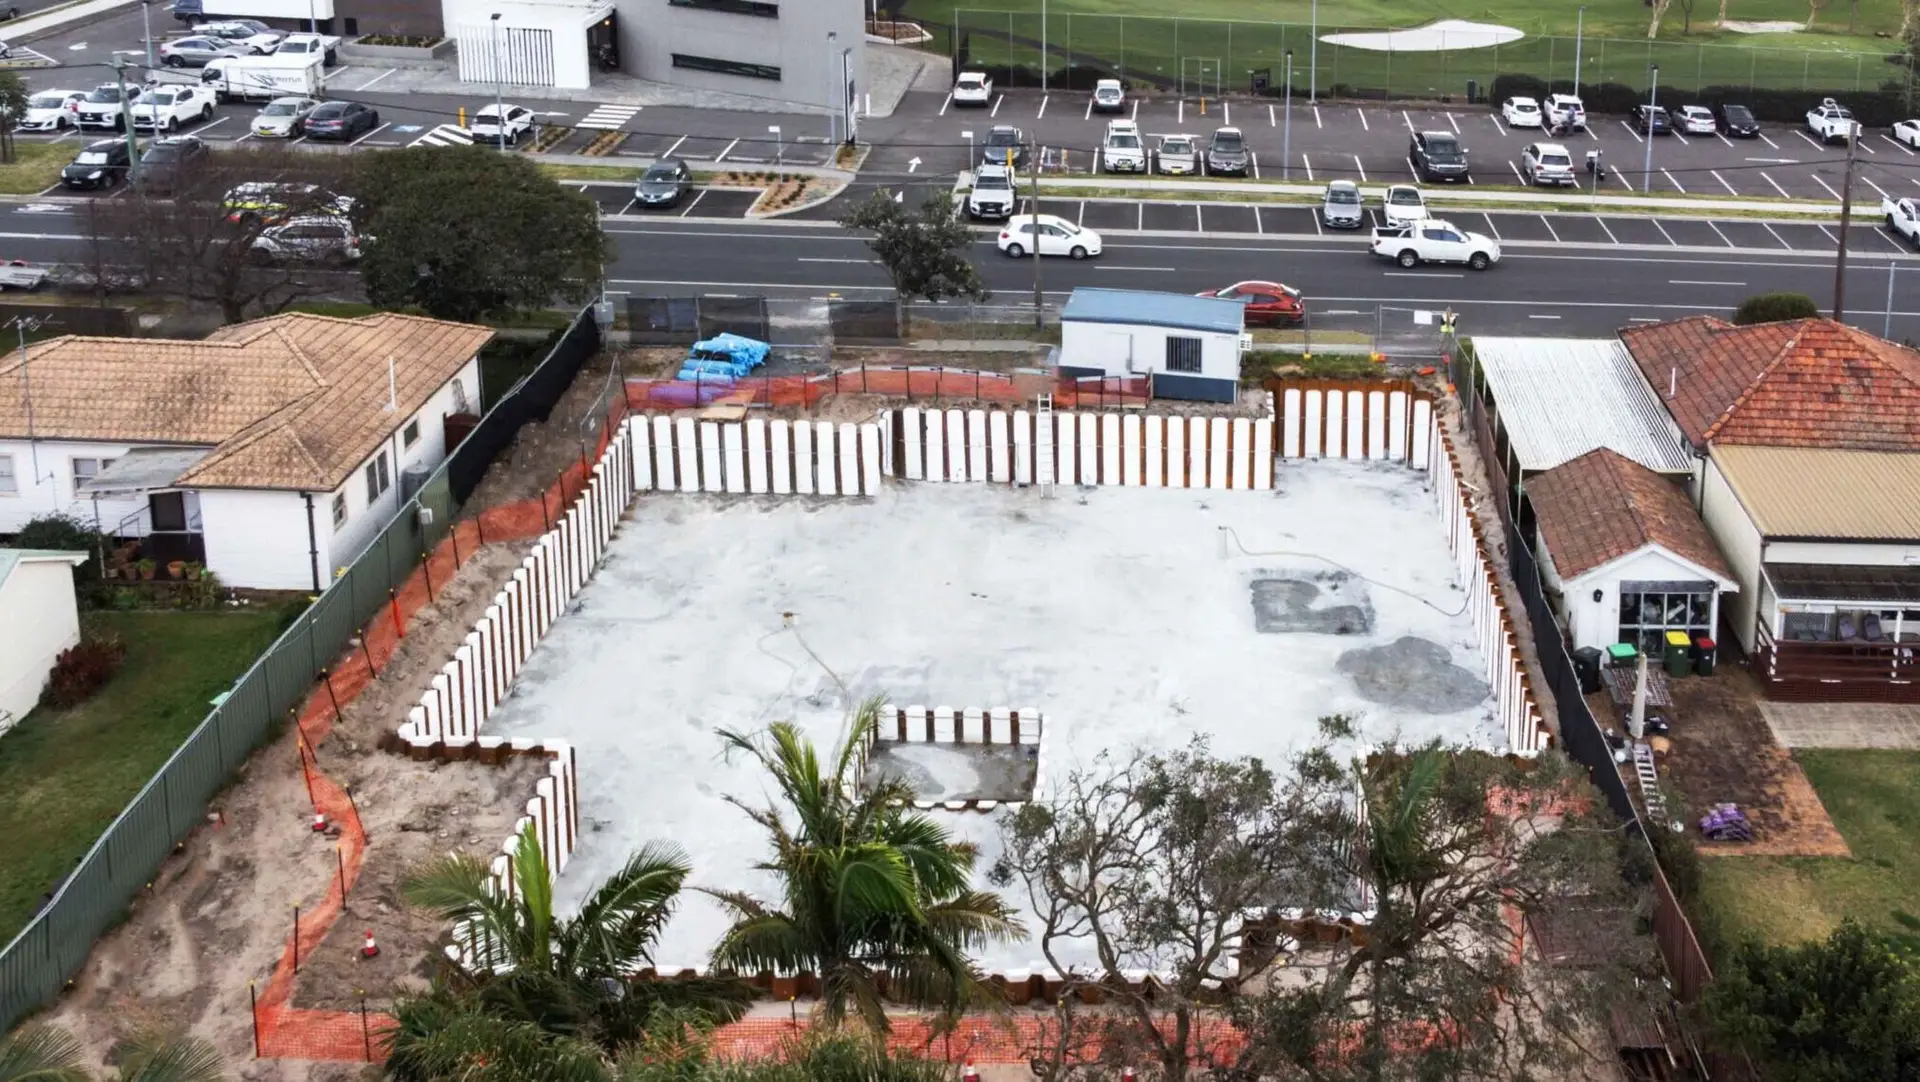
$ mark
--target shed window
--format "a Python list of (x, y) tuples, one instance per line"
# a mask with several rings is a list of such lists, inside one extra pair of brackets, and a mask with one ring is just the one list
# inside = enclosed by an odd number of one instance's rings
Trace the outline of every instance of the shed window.
[(390, 469), (387, 454), (383, 450), (375, 459), (367, 464), (364, 472), (368, 505), (374, 504), (391, 485)]
[(1633, 643), (1643, 652), (1656, 658), (1664, 648), (1665, 636), (1668, 631), (1683, 631), (1691, 639), (1712, 636), (1713, 588), (1712, 583), (1652, 582), (1621, 582), (1620, 587), (1620, 616), (1617, 642)]
[(1170, 372), (1200, 373), (1202, 369), (1202, 340), (1195, 337), (1169, 336), (1166, 341), (1166, 370)]
[(420, 424), (417, 419), (412, 421), (403, 429), (402, 439), (404, 448), (411, 448), (417, 443), (420, 437)]
[(333, 527), (337, 531), (346, 523), (348, 516), (347, 498), (343, 492), (334, 496), (331, 503), (331, 514)]
[(10, 495), (18, 493), (18, 485), (13, 457), (9, 455), (0, 455), (0, 494), (6, 494)]
[(112, 465), (115, 459), (109, 458), (76, 457), (71, 459), (72, 479), (76, 495), (80, 488), (97, 476), (100, 472)]
[(763, 0), (669, 0), (669, 6), (692, 8), (720, 12), (771, 18), (778, 18), (779, 4)]

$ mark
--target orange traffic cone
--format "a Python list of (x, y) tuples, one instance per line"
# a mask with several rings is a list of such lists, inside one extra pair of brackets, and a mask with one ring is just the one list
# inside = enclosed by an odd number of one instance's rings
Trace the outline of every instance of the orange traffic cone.
[(962, 1078), (963, 1082), (979, 1082), (980, 1077), (970, 1057), (964, 1063)]
[(380, 953), (372, 930), (368, 929), (365, 933), (364, 944), (360, 952), (362, 957), (370, 959), (375, 957)]
[(1134, 1070), (1130, 1066), (1123, 1068), (1121, 1077), (1123, 1082), (1134, 1082), (1136, 1076)]
[(312, 819), (311, 830), (317, 833), (325, 832), (328, 828), (328, 823), (323, 813), (315, 812)]

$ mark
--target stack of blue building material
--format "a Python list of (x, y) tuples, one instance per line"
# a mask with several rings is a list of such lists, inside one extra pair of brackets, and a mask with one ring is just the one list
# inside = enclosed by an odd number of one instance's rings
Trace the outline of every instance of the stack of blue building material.
[(764, 364), (771, 349), (770, 344), (724, 332), (712, 338), (696, 342), (677, 375), (678, 380), (705, 383), (729, 383), (745, 377), (754, 369)]

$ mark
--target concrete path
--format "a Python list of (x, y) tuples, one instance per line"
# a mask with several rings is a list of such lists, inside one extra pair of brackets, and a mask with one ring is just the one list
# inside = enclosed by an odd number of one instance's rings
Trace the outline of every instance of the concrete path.
[[(25, 16), (0, 28), (0, 37), (15, 45), (31, 41), (69, 26), (99, 18), (107, 13), (136, 6), (129, 0), (79, 0), (73, 3)], [(170, 21), (171, 16), (163, 12), (155, 17)]]
[(1909, 704), (1791, 703), (1766, 701), (1760, 704), (1760, 710), (1776, 740), (1786, 747), (1843, 749), (1858, 748), (1920, 750), (1920, 705)]

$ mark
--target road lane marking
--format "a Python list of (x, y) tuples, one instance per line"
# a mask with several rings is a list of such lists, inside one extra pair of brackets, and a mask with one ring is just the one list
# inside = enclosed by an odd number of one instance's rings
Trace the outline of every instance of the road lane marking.
[(1307, 178), (1310, 183), (1314, 182), (1313, 174), (1310, 162), (1307, 154), (1303, 152), (1302, 157), (1303, 163), (1307, 176)]
[(1096, 264), (1095, 270), (1118, 271), (1130, 271), (1172, 273), (1176, 271), (1175, 267), (1145, 266), (1117, 266), (1109, 264)]
[(1733, 146), (1732, 142), (1723, 134), (1716, 131), (1714, 134), (1723, 144), (1730, 148)]
[(947, 111), (953, 100), (953, 96), (950, 91), (943, 101), (938, 114), (940, 116), (946, 115)]
[(1353, 157), (1361, 182), (1367, 182), (1367, 176), (1360, 159), (1356, 153)]
[(391, 126), (391, 122), (384, 122), (348, 144), (350, 146), (356, 146), (382, 131)]
[(1264, 226), (1259, 206), (1255, 205), (1253, 209), (1256, 223), (1256, 233), (1264, 234)]
[(1710, 174), (1732, 195), (1739, 195), (1738, 191), (1729, 183), (1715, 170), (1709, 170)]
[(1402, 109), (1402, 114), (1408, 130), (1410, 134), (1416, 131), (1415, 127), (1407, 110)]
[(1196, 203), (1194, 207), (1196, 218), (1196, 232), (1201, 233), (1205, 232), (1202, 208), (1200, 204)]
[(724, 149), (715, 157), (714, 161), (716, 165), (724, 161), (726, 157), (737, 145), (740, 139), (736, 138)]
[(1481, 212), (1483, 218), (1487, 223), (1488, 229), (1497, 241), (1505, 240), (1500, 234), (1489, 213)]
[(1323, 127), (1322, 119), (1319, 107), (1315, 103), (1312, 107), (1317, 129)]
[(1677, 130), (1673, 130), (1669, 133), (1684, 146), (1690, 146), (1690, 145), (1682, 134)]
[(1144, 209), (1145, 203), (1143, 202), (1138, 205), (1136, 231), (1144, 231)]
[(1223, 115), (1223, 122), (1225, 126), (1231, 126), (1230, 103), (1223, 100), (1221, 103)]
[(1510, 158), (1507, 162), (1516, 179), (1517, 182), (1525, 186), (1526, 182), (1524, 178), (1513, 161)]
[(1871, 154), (1876, 154), (1877, 152), (1872, 146), (1870, 142), (1863, 140), (1858, 140), (1859, 149), (1863, 150)]
[(1831, 194), (1834, 199), (1839, 200), (1841, 197), (1839, 192), (1834, 189), (1816, 174), (1812, 179)]
[(1141, 101), (1141, 99), (1137, 97), (1133, 100), (1132, 111), (1130, 115), (1130, 119), (1137, 124), (1137, 117)]
[(1883, 133), (1879, 136), (1891, 143), (1905, 153), (1911, 156), (1915, 154), (1914, 150), (1908, 147), (1903, 143)]
[(1669, 280), (1668, 284), (1706, 286), (1744, 287), (1746, 283), (1742, 281), (1710, 280)]
[(1529, 314), (1528, 318), (1536, 320), (1558, 320), (1562, 318), (1560, 315), (1537, 314)]
[(1180, 99), (1177, 103), (1177, 123), (1184, 126), (1184, 99)]
[(1786, 250), (1794, 250), (1792, 246), (1785, 241), (1773, 228), (1770, 224), (1762, 222), (1763, 227)]
[(687, 217), (690, 213), (701, 201), (707, 193), (708, 189), (702, 188), (696, 194), (696, 198), (688, 204), (686, 208), (682, 210), (679, 216), (683, 217)]
[(1550, 219), (1544, 214), (1538, 215), (1547, 228), (1554, 242), (1558, 243), (1560, 239), (1553, 228)]
[(1826, 225), (1822, 224), (1817, 226), (1830, 242), (1837, 244), (1838, 240), (1835, 235)]
[(1083, 120), (1090, 119), (1092, 101), (1089, 96), (1083, 116)]
[(1795, 128), (1794, 133), (1810, 145), (1823, 152), (1826, 150), (1826, 144), (1815, 140), (1811, 136)]
[(1086, 207), (1086, 200), (1082, 199), (1078, 204), (1078, 208), (1075, 218), (1076, 225), (1083, 225), (1084, 221), (1084, 214)]
[(661, 155), (662, 158), (672, 157), (674, 153), (689, 136), (683, 134), (665, 151)]
[(1622, 127), (1635, 139), (1636, 143), (1644, 143), (1645, 141), (1639, 133), (1627, 121), (1620, 121)]
[(998, 111), (1005, 99), (1005, 94), (998, 94), (996, 97), (989, 114), (991, 118), (997, 118)]
[(1630, 192), (1635, 190), (1632, 185), (1625, 172), (1619, 168), (1615, 168), (1607, 175), (1610, 177), (1619, 181)]
[(1249, 151), (1249, 157), (1250, 165), (1254, 179), (1260, 179), (1259, 165), (1256, 152)]
[(387, 69), (374, 77), (354, 88), (355, 93), (367, 90), (375, 84), (394, 74), (399, 69)]
[(1677, 244), (1664, 228), (1657, 218), (1650, 218), (1650, 220), (1662, 234), (1669, 244), (1677, 246)]
[(1885, 199), (1892, 199), (1893, 197), (1884, 189), (1875, 183), (1868, 177), (1862, 176), (1860, 179)]
[(1765, 172), (1762, 171), (1757, 174), (1777, 191), (1782, 198), (1791, 198), (1785, 190)]
[(1659, 170), (1674, 186), (1678, 190), (1684, 195), (1686, 190), (1672, 175), (1664, 166)]
[(1278, 125), (1275, 108), (1271, 103), (1268, 107), (1269, 113), (1270, 127), (1277, 127)]
[(1364, 114), (1364, 109), (1358, 107), (1356, 111), (1358, 114), (1364, 130), (1370, 131), (1370, 127), (1368, 124)]
[(1036, 119), (1044, 118), (1046, 107), (1050, 99), (1050, 95), (1044, 95), (1040, 104), (1036, 115)]
[(1706, 224), (1716, 233), (1729, 248), (1734, 248), (1738, 247), (1723, 233), (1713, 221), (1708, 220)]
[(837, 257), (797, 257), (797, 262), (808, 263), (835, 263), (858, 264), (874, 262), (870, 259), (864, 259)]
[(1505, 126), (1498, 115), (1489, 114), (1489, 117), (1503, 136), (1510, 134), (1509, 130)]
[(1382, 273), (1386, 276), (1433, 278), (1465, 278), (1464, 273), (1454, 272), (1408, 271), (1386, 271)]
[(1447, 111), (1446, 116), (1455, 133), (1460, 134), (1460, 129), (1453, 113)]
[(1607, 226), (1603, 219), (1595, 216), (1595, 220), (1606, 234), (1610, 242), (1617, 245), (1620, 243)]

